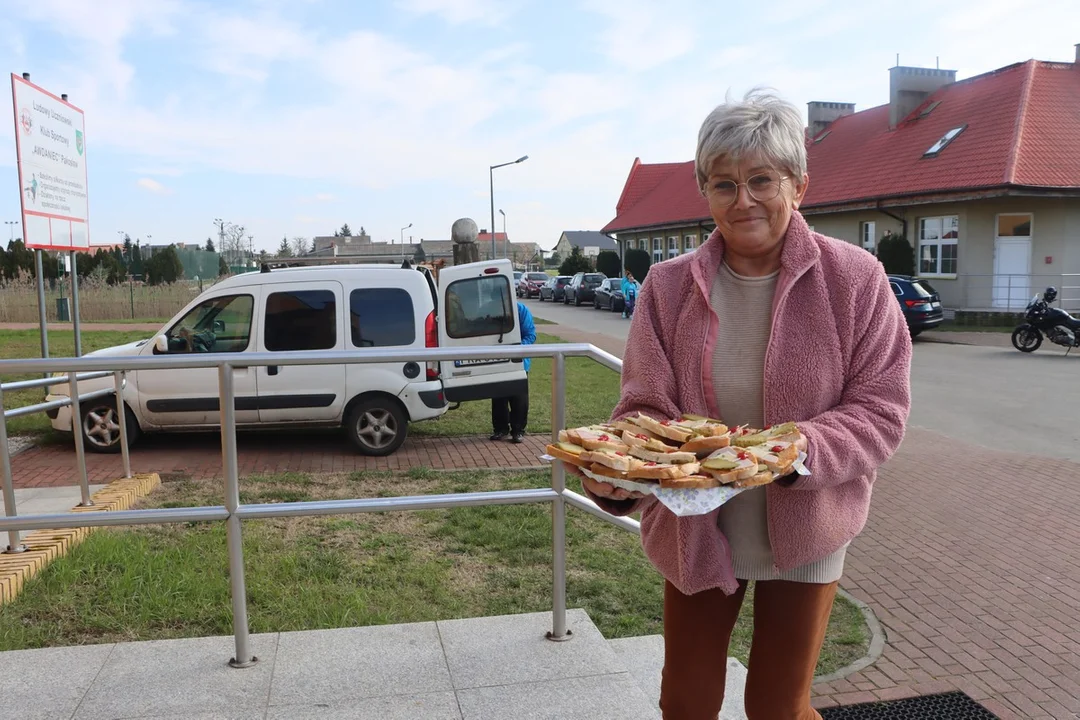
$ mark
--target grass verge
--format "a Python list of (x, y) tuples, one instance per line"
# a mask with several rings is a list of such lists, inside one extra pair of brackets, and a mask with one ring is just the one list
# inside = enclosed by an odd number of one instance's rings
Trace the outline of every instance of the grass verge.
[[(551, 610), (550, 509), (537, 505), (246, 521), (243, 527), (251, 632), (270, 632), (412, 622)], [(72, 552), (32, 579), (13, 603), (0, 607), (0, 650), (66, 645), (231, 634), (231, 622), (224, 523), (98, 530)], [(643, 555), (638, 538), (586, 514), (570, 510), (567, 529), (568, 605), (584, 608), (607, 638), (659, 633), (662, 628), (662, 580)], [(246, 477), (242, 482), (242, 502), (267, 502), (489, 490), (547, 486), (546, 473), (493, 471), (440, 473), (416, 467), (407, 473), (291, 474)], [(833, 672), (865, 654), (870, 634), (857, 608), (838, 597), (817, 672)], [(157, 507), (220, 504), (220, 481), (185, 481), (164, 484), (139, 507)], [(732, 640), (731, 653), (746, 663), (753, 614), (749, 595)]]

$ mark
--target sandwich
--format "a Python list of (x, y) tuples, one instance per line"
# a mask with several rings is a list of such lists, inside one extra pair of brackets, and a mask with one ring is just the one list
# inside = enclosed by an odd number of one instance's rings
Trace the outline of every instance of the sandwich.
[(659, 487), (667, 489), (708, 489), (720, 487), (720, 482), (716, 478), (709, 475), (701, 474), (696, 474), (678, 478), (661, 478)]
[(589, 465), (596, 464), (602, 465), (622, 473), (627, 473), (644, 464), (641, 460), (635, 458), (624, 452), (608, 449), (601, 449), (592, 451), (586, 450), (579, 454), (581, 460)]
[(754, 456), (760, 464), (766, 466), (769, 471), (781, 475), (786, 474), (798, 457), (798, 451), (791, 442), (781, 441), (770, 441), (763, 444), (746, 448), (748, 452)]
[(642, 428), (634, 426), (634, 430), (624, 432), (621, 437), (621, 441), (632, 447), (639, 447), (656, 452), (670, 452), (680, 450), (677, 446), (664, 441), (664, 440), (655, 436)]
[(696, 474), (701, 466), (696, 462), (678, 464), (650, 462), (641, 462), (638, 466), (628, 472), (627, 477), (633, 480), (658, 480), (682, 478)]
[(583, 447), (567, 442), (559, 442), (554, 444), (548, 444), (546, 447), (547, 454), (561, 461), (580, 467), (588, 467), (589, 463), (581, 458), (582, 453), (586, 452)]
[(669, 439), (681, 444), (690, 440), (694, 434), (692, 430), (669, 420), (661, 421), (639, 412), (636, 417), (630, 418), (632, 422), (647, 430), (658, 437)]
[(681, 420), (676, 423), (680, 426), (692, 430), (695, 436), (706, 437), (723, 436), (728, 434), (729, 430), (728, 426), (721, 421), (694, 415), (684, 414)]
[(739, 488), (748, 488), (760, 486), (768, 484), (774, 481), (776, 476), (764, 465), (759, 465), (755, 474), (744, 480), (740, 480), (734, 483), (734, 487)]
[(794, 442), (801, 437), (801, 433), (794, 422), (787, 422), (779, 425), (769, 427), (761, 432), (771, 441), (777, 441)]
[(732, 484), (749, 480), (758, 473), (759, 464), (756, 458), (747, 451), (731, 447), (727, 447), (714, 453), (700, 463), (701, 470), (717, 479), (722, 484)]
[(620, 439), (618, 435), (613, 435), (602, 431), (590, 429), (578, 429), (577, 434), (579, 440), (578, 444), (588, 450), (596, 450), (607, 449), (622, 452), (626, 452), (628, 449), (627, 445)]
[(703, 459), (717, 450), (730, 446), (731, 438), (726, 432), (723, 434), (708, 436), (696, 436), (679, 447), (680, 451), (693, 453)]

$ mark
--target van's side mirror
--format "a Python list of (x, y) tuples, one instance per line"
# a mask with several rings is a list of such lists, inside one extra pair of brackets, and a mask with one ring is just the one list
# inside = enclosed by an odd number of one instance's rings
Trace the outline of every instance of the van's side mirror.
[(168, 339), (163, 333), (154, 337), (154, 344), (155, 352), (161, 354), (166, 354), (169, 352)]

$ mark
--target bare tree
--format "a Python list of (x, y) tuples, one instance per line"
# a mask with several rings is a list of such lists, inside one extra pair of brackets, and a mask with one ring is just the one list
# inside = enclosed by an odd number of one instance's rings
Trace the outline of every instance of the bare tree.
[(217, 249), (221, 257), (225, 259), (227, 266), (241, 265), (251, 241), (247, 236), (244, 226), (218, 219), (214, 224), (218, 228), (219, 240)]
[(307, 254), (309, 247), (307, 238), (298, 236), (291, 239), (290, 244), (291, 249), (294, 255), (298, 257)]

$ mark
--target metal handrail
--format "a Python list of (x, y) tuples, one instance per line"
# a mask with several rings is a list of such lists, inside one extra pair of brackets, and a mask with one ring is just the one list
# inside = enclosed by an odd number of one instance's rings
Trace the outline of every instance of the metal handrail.
[[(246, 668), (256, 661), (250, 651), (241, 521), (251, 519), (529, 503), (551, 503), (553, 559), (552, 628), (546, 636), (554, 642), (569, 639), (572, 634), (566, 627), (566, 508), (567, 503), (623, 529), (640, 534), (640, 524), (631, 518), (610, 516), (589, 499), (565, 488), (565, 469), (559, 461), (551, 462), (551, 487), (455, 494), (280, 503), (240, 504), (234, 377), (235, 368), (272, 365), (368, 364), (366, 363), (538, 357), (552, 357), (552, 441), (566, 424), (566, 357), (587, 357), (617, 372), (623, 367), (620, 359), (590, 344), (549, 344), (524, 346), (496, 346), (410, 350), (368, 349), (353, 351), (160, 355), (153, 357), (110, 358), (106, 356), (25, 360), (0, 360), (0, 373), (68, 371), (77, 459), (83, 479), (86, 473), (81, 430), (77, 421), (79, 399), (76, 372), (81, 370), (113, 373), (121, 431), (121, 444), (129, 477), (127, 438), (122, 398), (122, 376), (125, 371), (214, 367), (218, 368), (225, 506), (29, 515), (0, 518), (0, 532), (17, 533), (22, 530), (217, 521), (226, 521), (235, 653), (229, 665)], [(3, 471), (5, 498), (12, 494), (9, 515), (14, 511), (12, 484), (5, 422), (0, 423), (0, 467)], [(4, 388), (0, 388), (0, 411), (2, 404)], [(85, 398), (107, 391), (96, 391)]]

